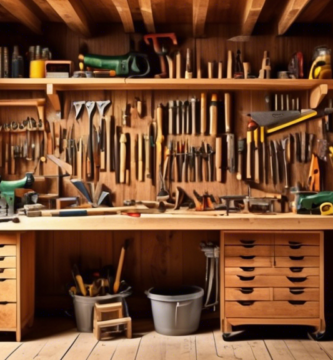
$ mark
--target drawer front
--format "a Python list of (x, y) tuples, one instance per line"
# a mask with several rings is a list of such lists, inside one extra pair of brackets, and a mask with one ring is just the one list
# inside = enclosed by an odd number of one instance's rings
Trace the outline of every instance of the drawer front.
[(229, 302), (225, 302), (225, 311), (226, 317), (243, 318), (250, 318), (254, 317), (259, 318), (314, 318), (319, 317), (319, 302), (306, 302), (302, 301), (290, 303), (289, 301), (261, 301), (235, 302), (231, 301)]
[(9, 279), (2, 279), (4, 280), (0, 280), (0, 302), (4, 302), (2, 301), (9, 302), (16, 302), (16, 280)]
[(272, 293), (271, 289), (267, 288), (255, 288), (246, 287), (242, 288), (226, 288), (225, 291), (225, 301), (240, 300), (272, 300)]
[(231, 268), (225, 268), (225, 275), (231, 275), (252, 276), (263, 275), (267, 276), (272, 275), (297, 276), (303, 276), (314, 275), (319, 276), (319, 268), (294, 267), (288, 268), (278, 268), (270, 267), (272, 268), (248, 267), (237, 267)]
[(273, 258), (271, 257), (265, 257), (249, 256), (245, 256), (239, 257), (241, 256), (237, 257), (225, 257), (225, 267), (272, 267), (273, 262)]
[(246, 245), (240, 246), (234, 245), (236, 246), (225, 246), (224, 251), (225, 251), (225, 255), (226, 257), (239, 256), (258, 256), (262, 257), (273, 256), (273, 247), (271, 246), (259, 245)]
[(0, 243), (1, 245), (6, 244), (16, 245), (17, 241), (17, 235), (14, 233), (1, 233), (0, 236)]
[(16, 270), (15, 268), (11, 269), (12, 268), (6, 269), (0, 268), (0, 279), (16, 279)]
[(291, 233), (279, 233), (275, 234), (275, 245), (317, 245), (317, 247), (320, 243), (320, 234), (318, 233), (306, 233), (308, 232), (300, 233), (295, 233), (289, 232)]
[(12, 303), (2, 304), (0, 302), (0, 329), (16, 329), (16, 304)]
[(319, 267), (320, 264), (319, 257), (315, 257), (297, 256), (290, 256), (288, 257), (275, 257), (275, 267), (289, 267), (287, 268), (294, 267)]
[(273, 291), (273, 299), (276, 300), (300, 300), (315, 301), (319, 301), (319, 288), (274, 288)]
[(275, 256), (279, 257), (290, 256), (319, 256), (320, 253), (319, 246), (296, 245), (284, 246), (276, 245), (275, 248)]
[(0, 244), (0, 257), (5, 256), (16, 256), (16, 245), (6, 245)]
[(1, 256), (3, 257), (0, 257), (0, 269), (7, 268), (16, 268), (16, 257), (12, 256), (8, 257)]
[(283, 276), (264, 276), (254, 276), (248, 275), (244, 276), (236, 275), (225, 275), (225, 287), (319, 287), (319, 277), (317, 276), (300, 277), (298, 276), (293, 277)]
[(225, 233), (224, 237), (224, 241), (225, 245), (273, 245), (274, 243), (274, 234), (260, 233)]

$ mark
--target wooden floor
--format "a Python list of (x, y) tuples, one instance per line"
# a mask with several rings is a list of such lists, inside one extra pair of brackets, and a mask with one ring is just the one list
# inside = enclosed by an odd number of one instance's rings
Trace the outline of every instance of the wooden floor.
[(8, 359), (13, 360), (41, 360), (48, 359), (82, 360), (86, 359), (93, 360), (204, 360), (234, 359), (253, 360), (267, 360), (271, 359), (282, 360), (324, 360), (333, 358), (333, 341), (317, 342), (307, 339), (303, 336), (294, 336), (299, 339), (287, 340), (253, 340), (231, 341), (225, 342), (218, 330), (211, 331), (201, 330), (196, 335), (175, 337), (159, 335), (154, 330), (143, 333), (134, 332), (134, 339), (118, 338), (114, 340), (98, 342), (91, 333), (78, 333), (73, 322), (65, 319), (38, 320), (31, 333), (27, 335), (22, 343), (13, 342), (13, 334), (0, 334), (0, 360)]

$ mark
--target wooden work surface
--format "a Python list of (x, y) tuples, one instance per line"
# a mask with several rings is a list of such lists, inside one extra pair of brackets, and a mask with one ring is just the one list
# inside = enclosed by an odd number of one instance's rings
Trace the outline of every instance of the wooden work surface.
[(40, 230), (301, 230), (333, 230), (333, 223), (331, 217), (305, 215), (296, 215), (289, 213), (288, 214), (268, 215), (242, 214), (230, 214), (229, 216), (181, 215), (170, 215), (166, 214), (152, 215), (143, 215), (139, 218), (122, 215), (75, 217), (62, 218), (60, 217), (42, 217), (30, 218), (22, 216), (19, 225), (11, 222), (1, 224), (1, 230), (5, 231)]

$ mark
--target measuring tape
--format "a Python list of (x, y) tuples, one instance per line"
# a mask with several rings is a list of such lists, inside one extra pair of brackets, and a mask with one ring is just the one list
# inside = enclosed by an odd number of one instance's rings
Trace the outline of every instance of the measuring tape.
[(332, 215), (333, 213), (333, 204), (328, 202), (321, 204), (320, 207), (321, 215)]

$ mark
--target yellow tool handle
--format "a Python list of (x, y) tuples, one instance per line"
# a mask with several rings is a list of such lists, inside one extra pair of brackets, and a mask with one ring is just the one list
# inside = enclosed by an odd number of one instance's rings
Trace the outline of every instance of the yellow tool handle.
[(76, 278), (75, 276), (78, 285), (79, 285), (80, 290), (83, 295), (83, 296), (87, 296), (87, 291), (85, 286), (81, 275), (76, 275)]
[(332, 215), (333, 213), (333, 207), (332, 203), (326, 202), (320, 205), (321, 216), (322, 215)]
[(253, 131), (253, 135), (255, 146), (255, 148), (258, 148), (259, 142), (259, 128), (258, 128)]

